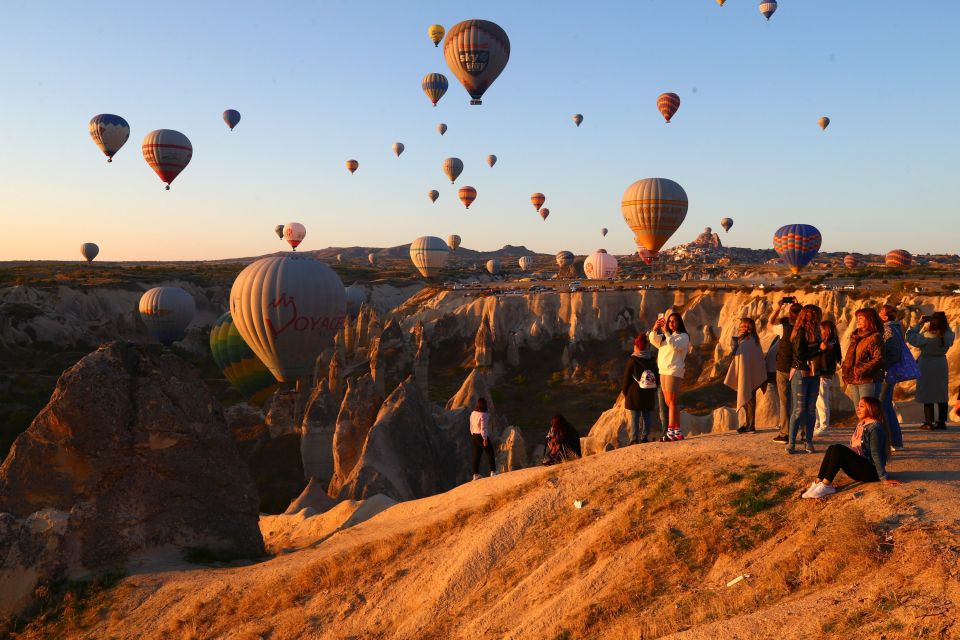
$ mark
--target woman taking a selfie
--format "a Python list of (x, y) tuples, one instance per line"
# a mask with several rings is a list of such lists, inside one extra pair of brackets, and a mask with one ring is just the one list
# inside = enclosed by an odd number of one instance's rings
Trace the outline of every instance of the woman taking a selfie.
[(657, 358), (661, 387), (668, 410), (668, 422), (667, 433), (662, 439), (663, 441), (684, 439), (679, 424), (678, 399), (682, 380), (685, 372), (685, 360), (690, 348), (690, 340), (679, 313), (673, 312), (665, 319), (661, 316), (656, 322), (648, 337), (650, 342), (658, 349)]
[[(924, 405), (924, 422), (921, 429), (945, 429), (948, 409), (948, 366), (946, 354), (952, 345), (955, 337), (948, 325), (945, 313), (939, 310), (930, 316), (923, 316), (918, 323), (907, 332), (906, 339), (909, 344), (920, 349), (920, 354), (917, 360), (921, 374), (917, 381), (915, 399)], [(938, 419), (934, 423), (934, 403), (938, 409)]]

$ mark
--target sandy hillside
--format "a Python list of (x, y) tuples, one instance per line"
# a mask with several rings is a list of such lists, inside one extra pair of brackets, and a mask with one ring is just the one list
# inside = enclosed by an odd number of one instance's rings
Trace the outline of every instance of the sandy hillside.
[[(771, 433), (707, 435), (682, 442), (634, 446), (556, 467), (528, 469), (463, 485), (448, 493), (387, 508), (376, 516), (346, 529), (318, 519), (315, 544), (304, 538), (312, 529), (301, 517), (294, 533), (274, 519), (266, 528), (286, 537), (275, 546), (296, 549), (255, 564), (218, 568), (189, 566), (128, 576), (117, 585), (54, 612), (45, 627), (38, 622), (22, 637), (131, 638), (582, 638), (948, 638), (960, 636), (956, 602), (960, 602), (960, 432), (930, 432), (907, 427), (907, 450), (896, 454), (890, 468), (905, 483), (899, 486), (852, 485), (824, 502), (797, 499), (819, 464), (821, 455), (785, 455), (781, 446), (770, 441)], [(849, 438), (849, 430), (836, 430), (833, 441)], [(345, 519), (358, 507), (340, 507)]]

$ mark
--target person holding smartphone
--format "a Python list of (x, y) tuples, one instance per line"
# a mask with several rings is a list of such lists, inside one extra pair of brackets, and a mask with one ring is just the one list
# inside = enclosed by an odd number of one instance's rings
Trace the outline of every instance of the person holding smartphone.
[(732, 338), (733, 358), (725, 379), (725, 385), (737, 392), (738, 433), (755, 432), (756, 399), (758, 390), (767, 383), (766, 361), (756, 333), (756, 323), (751, 317), (740, 318), (735, 334)]
[(657, 348), (657, 362), (660, 375), (660, 383), (668, 413), (667, 433), (660, 439), (664, 441), (682, 440), (683, 436), (679, 422), (678, 400), (682, 381), (685, 371), (685, 359), (690, 349), (690, 339), (680, 314), (673, 312), (665, 319), (661, 314), (648, 336), (649, 342)]
[[(948, 378), (949, 372), (946, 354), (953, 344), (955, 337), (948, 325), (945, 312), (939, 311), (931, 315), (921, 317), (920, 321), (907, 332), (906, 339), (909, 344), (921, 350), (917, 362), (921, 373), (916, 385), (915, 400), (924, 405), (924, 422), (921, 429), (945, 429), (946, 425), (949, 393), (948, 386)], [(938, 420), (934, 423), (934, 403), (938, 409)]]
[[(791, 338), (793, 331), (793, 327), (802, 309), (796, 298), (791, 296), (782, 298), (769, 317), (768, 324), (777, 335), (775, 342), (770, 346), (770, 350), (776, 349), (776, 383), (778, 395), (779, 413), (779, 431), (772, 441), (786, 444), (788, 439), (790, 420), (792, 413), (790, 372), (793, 364), (793, 354)], [(788, 310), (786, 317), (782, 317), (785, 309)]]

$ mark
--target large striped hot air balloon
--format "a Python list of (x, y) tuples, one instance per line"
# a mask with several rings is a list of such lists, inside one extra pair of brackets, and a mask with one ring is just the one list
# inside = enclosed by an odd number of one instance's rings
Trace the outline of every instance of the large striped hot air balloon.
[(542, 207), (539, 212), (540, 216), (544, 221), (549, 217), (550, 213), (550, 209), (546, 207)]
[(353, 317), (357, 316), (363, 304), (368, 300), (365, 292), (357, 283), (345, 288), (346, 300), (346, 314)]
[(572, 119), (576, 126), (579, 127), (583, 120), (583, 118), (582, 114), (573, 114)]
[(451, 251), (455, 251), (461, 244), (461, 236), (454, 234), (448, 236), (447, 240), (447, 244)]
[(775, 12), (777, 10), (778, 4), (776, 0), (763, 0), (759, 5), (759, 10), (764, 17), (769, 21), (771, 17)]
[(774, 248), (781, 258), (789, 267), (794, 274), (799, 273), (817, 254), (821, 246), (822, 238), (819, 230), (811, 225), (803, 224), (790, 224), (782, 227), (776, 231), (773, 237)]
[(458, 196), (461, 201), (464, 205), (466, 209), (469, 209), (471, 204), (474, 202), (477, 196), (477, 190), (471, 186), (464, 186), (459, 189)]
[(437, 73), (427, 73), (422, 80), (422, 90), (435, 107), (446, 92), (448, 88), (448, 80), (443, 74)]
[(345, 165), (349, 172), (352, 174), (357, 170), (359, 166), (359, 162), (354, 159), (350, 159), (346, 161)]
[(305, 225), (295, 222), (290, 222), (283, 226), (283, 239), (295, 250), (305, 237), (306, 233)]
[(727, 233), (732, 227), (734, 223), (733, 218), (725, 217), (720, 220), (720, 225)]
[(439, 237), (424, 236), (416, 239), (410, 244), (410, 257), (414, 265), (423, 277), (430, 278), (437, 276), (446, 263), (450, 253), (447, 243)]
[(536, 209), (538, 212), (545, 201), (545, 195), (542, 193), (536, 192), (530, 195), (530, 200), (535, 209)]
[(456, 178), (462, 173), (464, 166), (462, 161), (458, 158), (454, 157), (450, 157), (445, 159), (442, 164), (442, 169), (445, 175), (451, 180), (451, 184), (455, 183)]
[(657, 108), (665, 119), (666, 123), (670, 123), (672, 118), (680, 107), (680, 99), (678, 95), (672, 92), (668, 92), (659, 95), (657, 101)]
[(243, 395), (251, 405), (260, 406), (274, 393), (279, 386), (275, 377), (245, 342), (233, 322), (230, 312), (226, 312), (216, 320), (211, 328), (209, 342), (211, 353), (216, 364), (231, 385)]
[(93, 261), (99, 253), (99, 247), (94, 243), (83, 243), (80, 249), (82, 256), (89, 262)]
[(241, 119), (241, 114), (236, 110), (232, 109), (228, 109), (223, 112), (222, 117), (224, 121), (227, 125), (231, 132)]
[(913, 259), (912, 255), (904, 249), (895, 249), (887, 253), (885, 257), (885, 266), (893, 268), (900, 268), (912, 266)]
[(471, 19), (456, 24), (447, 33), (444, 42), (444, 56), (450, 69), (471, 96), (470, 105), (480, 105), (482, 96), (504, 69), (508, 61), (510, 53), (510, 42), (504, 30), (496, 24), (487, 20)]
[(555, 258), (557, 266), (561, 269), (569, 266), (573, 264), (575, 257), (573, 253), (569, 251), (563, 250), (556, 254)]
[(308, 378), (312, 375), (317, 357), (331, 342), (343, 324), (346, 308), (346, 293), (342, 282), (333, 270), (324, 263), (305, 255), (286, 254), (282, 256), (262, 258), (247, 266), (236, 278), (230, 291), (230, 310), (237, 328), (244, 340), (279, 381), (285, 382)]
[(189, 163), (192, 157), (192, 144), (186, 136), (178, 131), (167, 129), (161, 129), (150, 132), (146, 135), (142, 143), (142, 153), (145, 160), (166, 185), (166, 190), (170, 190), (170, 184), (182, 171)]
[(112, 114), (100, 114), (95, 116), (90, 120), (88, 128), (91, 137), (108, 159), (108, 162), (112, 162), (112, 158), (127, 141), (130, 134), (130, 128), (125, 118)]
[(496, 275), (500, 273), (501, 269), (501, 264), (500, 259), (494, 258), (487, 261), (485, 265), (487, 271), (492, 275)]
[(612, 278), (616, 275), (618, 267), (618, 263), (616, 258), (601, 248), (586, 258), (583, 267), (586, 278), (595, 280)]
[(635, 182), (626, 189), (622, 198), (621, 209), (624, 219), (635, 235), (635, 244), (647, 248), (654, 257), (682, 223), (687, 213), (688, 201), (686, 193), (678, 183), (664, 178), (647, 178)]
[(140, 316), (150, 333), (164, 346), (169, 346), (182, 338), (195, 313), (195, 302), (191, 295), (181, 288), (177, 287), (156, 287), (145, 292), (140, 299), (138, 307)]
[(444, 26), (437, 24), (433, 24), (428, 27), (428, 36), (437, 48), (439, 42), (443, 39), (445, 32)]
[(851, 254), (845, 256), (843, 260), (844, 266), (849, 269), (853, 269), (857, 268), (862, 267), (864, 263), (856, 256)]
[(531, 256), (522, 256), (518, 261), (519, 268), (523, 271), (527, 271), (533, 266), (534, 262), (534, 258)]

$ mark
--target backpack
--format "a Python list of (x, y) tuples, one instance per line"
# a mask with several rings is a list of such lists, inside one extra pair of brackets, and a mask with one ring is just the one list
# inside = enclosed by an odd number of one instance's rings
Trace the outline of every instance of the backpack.
[(656, 389), (657, 387), (656, 375), (651, 370), (645, 370), (641, 375), (640, 379), (633, 377), (641, 389)]
[(888, 383), (894, 383), (918, 379), (920, 376), (920, 370), (917, 362), (902, 336), (898, 334), (901, 354), (899, 360), (887, 369), (885, 378)]

